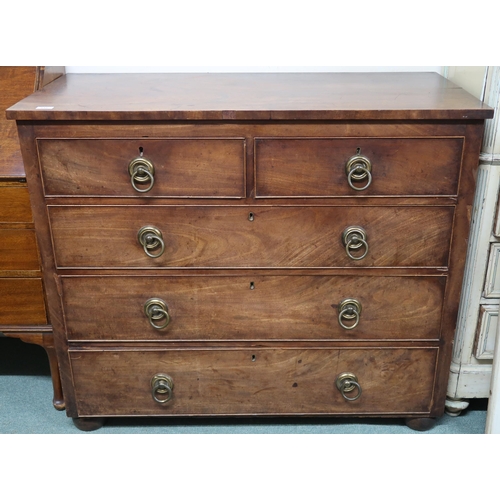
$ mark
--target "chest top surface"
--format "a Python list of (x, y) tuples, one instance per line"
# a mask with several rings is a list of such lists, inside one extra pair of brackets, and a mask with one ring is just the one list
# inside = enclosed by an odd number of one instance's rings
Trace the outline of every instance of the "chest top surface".
[(285, 120), (452, 120), (483, 119), (493, 117), (493, 110), (455, 84), (435, 73), (212, 73), (196, 74), (153, 73), (149, 74), (67, 74), (6, 110), (7, 118), (19, 120)]

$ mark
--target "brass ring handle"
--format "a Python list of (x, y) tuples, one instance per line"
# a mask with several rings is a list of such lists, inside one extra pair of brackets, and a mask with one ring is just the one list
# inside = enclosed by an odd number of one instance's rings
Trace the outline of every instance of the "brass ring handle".
[[(353, 260), (362, 260), (368, 254), (369, 248), (366, 231), (362, 227), (353, 226), (345, 229), (342, 235), (342, 240), (346, 250), (347, 256)], [(351, 253), (352, 250), (356, 250), (364, 246), (364, 251), (361, 256), (356, 256)]]
[[(356, 154), (347, 161), (345, 169), (349, 186), (353, 189), (359, 191), (365, 190), (370, 186), (372, 181), (372, 177), (371, 173), (372, 167), (371, 161), (365, 156)], [(367, 182), (364, 186), (360, 187), (356, 187), (353, 183), (353, 181), (360, 181), (366, 179), (364, 178), (368, 178)]]
[[(152, 163), (144, 158), (140, 157), (133, 160), (130, 163), (128, 168), (131, 179), (131, 183), (133, 187), (136, 191), (140, 193), (144, 193), (150, 191), (154, 184), (154, 167)], [(141, 183), (149, 182), (149, 185), (144, 189), (140, 189), (136, 184), (136, 182)]]
[[(367, 189), (370, 185), (372, 181), (372, 176), (370, 172), (367, 168), (362, 166), (358, 166), (356, 169), (352, 169), (349, 173), (347, 177), (348, 179), (348, 183), (351, 188), (355, 190), (360, 191)], [(353, 183), (352, 181), (357, 172), (359, 172), (360, 171), (367, 175), (368, 179), (367, 183), (362, 187), (356, 187)]]
[[(145, 226), (139, 230), (138, 235), (138, 241), (142, 246), (146, 255), (152, 258), (157, 258), (164, 254), (165, 249), (165, 245), (161, 231), (156, 228), (152, 226)], [(154, 250), (158, 248), (160, 247), (159, 253), (151, 253), (150, 250)]]
[[(168, 402), (172, 399), (174, 386), (172, 378), (168, 375), (160, 373), (154, 375), (151, 380), (152, 396), (155, 401), (160, 404), (164, 404)], [(167, 394), (166, 398), (162, 399), (158, 398), (156, 394)]]
[[(355, 374), (348, 372), (346, 372), (341, 374), (337, 377), (336, 384), (337, 389), (341, 392), (342, 396), (348, 401), (353, 401), (358, 400), (362, 393), (362, 389)], [(357, 388), (357, 392), (354, 397), (350, 397), (345, 394), (351, 392)]]
[[(338, 305), (339, 313), (338, 320), (341, 327), (347, 330), (351, 330), (358, 326), (360, 319), (361, 312), (362, 308), (361, 304), (358, 300), (354, 299), (345, 299)], [(355, 320), (353, 325), (347, 326), (342, 320)]]
[[(131, 177), (131, 183), (133, 187), (136, 191), (140, 193), (144, 193), (150, 191), (152, 188), (154, 184), (154, 177), (152, 173), (151, 173), (147, 170), (141, 167), (139, 167), (135, 170), (135, 174)], [(141, 173), (144, 173), (147, 178), (149, 179), (150, 183), (148, 187), (144, 189), (139, 189), (135, 183), (138, 180), (136, 175)]]
[[(148, 318), (151, 325), (156, 329), (163, 329), (167, 327), (171, 319), (168, 310), (167, 304), (161, 299), (156, 298), (148, 299), (144, 305), (144, 310), (145, 314)], [(163, 322), (159, 323), (154, 323), (156, 322), (163, 319)]]

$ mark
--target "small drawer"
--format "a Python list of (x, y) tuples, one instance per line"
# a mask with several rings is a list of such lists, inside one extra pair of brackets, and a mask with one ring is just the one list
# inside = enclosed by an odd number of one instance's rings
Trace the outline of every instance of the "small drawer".
[(32, 214), (30, 204), (30, 200), (28, 191), (26, 187), (3, 186), (0, 182), (0, 223), (32, 223)]
[[(153, 350), (144, 351), (123, 349), (90, 351), (70, 351), (71, 365), (76, 395), (78, 416), (173, 415), (245, 415), (265, 414), (300, 415), (425, 414), (430, 411), (438, 348), (336, 349), (265, 348), (241, 349)], [(360, 389), (342, 386), (345, 396), (354, 400), (348, 401), (337, 387), (337, 378), (344, 373), (354, 374), (361, 389), (360, 397), (355, 399)], [(166, 375), (160, 388), (157, 375)]]
[(475, 341), (475, 358), (483, 360), (492, 360), (495, 346), (498, 321), (499, 308), (498, 304), (492, 305), (486, 304), (480, 306), (480, 314)]
[(446, 279), (441, 277), (289, 276), (229, 276), (212, 276), (156, 277), (126, 276), (88, 277), (78, 276), (61, 278), (68, 340), (96, 341), (109, 340), (163, 340), (167, 341), (190, 340), (385, 340), (439, 340), (442, 308)]
[(241, 198), (245, 196), (245, 140), (240, 138), (228, 139), (201, 139), (41, 139), (37, 141), (45, 194), (49, 196), (108, 196), (131, 197), (143, 196), (193, 198)]
[(280, 268), (331, 267), (416, 266), (447, 267), (453, 214), (453, 207), (261, 207), (167, 206), (50, 206), (49, 210), (57, 267), (62, 268), (138, 268), (142, 267), (213, 268)]
[(500, 274), (499, 270), (500, 258), (500, 243), (494, 243), (490, 245), (490, 250), (488, 266), (485, 281), (484, 293), (484, 297), (489, 299), (492, 298), (500, 298)]
[(0, 278), (0, 295), (2, 299), (0, 302), (0, 324), (7, 325), (39, 325), (48, 323), (47, 322), (42, 284), (41, 278)]
[(31, 229), (0, 229), (0, 270), (14, 271), (19, 270), (23, 271), (28, 270), (39, 270), (40, 266), (36, 242), (35, 231)]
[(275, 197), (328, 197), (362, 195), (369, 196), (428, 196), (453, 195), (457, 193), (463, 143), (463, 138), (359, 138), (255, 138), (256, 198)]

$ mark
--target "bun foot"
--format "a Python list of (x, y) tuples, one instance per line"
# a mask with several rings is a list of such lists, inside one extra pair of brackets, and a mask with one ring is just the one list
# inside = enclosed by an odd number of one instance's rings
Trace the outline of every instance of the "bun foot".
[(65, 409), (65, 403), (63, 399), (59, 400), (55, 398), (53, 400), (53, 405), (56, 410), (61, 411)]
[(460, 415), (462, 411), (466, 409), (469, 405), (469, 401), (464, 399), (447, 397), (445, 404), (445, 413), (450, 416), (455, 417)]
[(435, 418), (430, 418), (425, 417), (421, 418), (405, 418), (405, 424), (410, 428), (417, 431), (426, 431), (432, 428), (435, 423)]
[(93, 431), (98, 429), (102, 427), (105, 421), (104, 418), (93, 417), (89, 418), (82, 417), (80, 418), (73, 418), (73, 422), (76, 427), (80, 430), (85, 431)]

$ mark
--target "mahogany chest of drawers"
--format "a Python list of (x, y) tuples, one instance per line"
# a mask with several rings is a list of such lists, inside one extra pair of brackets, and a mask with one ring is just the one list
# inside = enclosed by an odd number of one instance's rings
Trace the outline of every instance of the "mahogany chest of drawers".
[(422, 429), (443, 412), (450, 360), (484, 120), (493, 111), (437, 74), (383, 74), (226, 74), (66, 75), (6, 111), (17, 121), (40, 247), (50, 318), (54, 331), (67, 412), (80, 429), (98, 428), (107, 416), (325, 415), (406, 417), (408, 425)]

